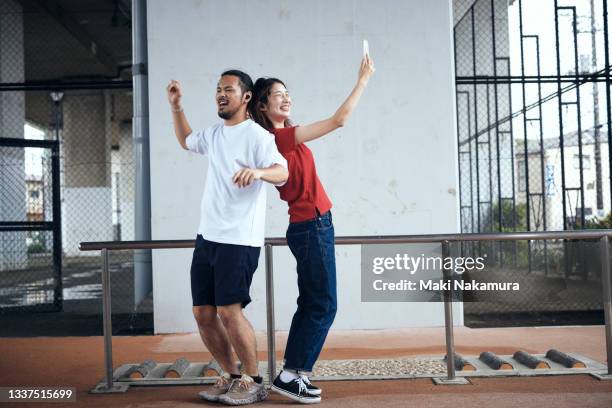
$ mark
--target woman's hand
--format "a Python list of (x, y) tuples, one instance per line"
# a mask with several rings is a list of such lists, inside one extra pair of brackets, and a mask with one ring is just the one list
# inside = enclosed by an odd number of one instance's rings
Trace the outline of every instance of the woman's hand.
[(359, 71), (358, 82), (364, 85), (366, 85), (371, 77), (375, 70), (372, 59), (370, 57), (367, 53), (363, 58), (361, 62), (360, 70)]
[(304, 143), (318, 138), (329, 133), (338, 128), (343, 126), (358, 102), (370, 78), (375, 70), (373, 62), (367, 53), (361, 61), (358, 80), (351, 93), (348, 97), (333, 115), (329, 118), (308, 125), (296, 127), (295, 134), (295, 140), (296, 144)]

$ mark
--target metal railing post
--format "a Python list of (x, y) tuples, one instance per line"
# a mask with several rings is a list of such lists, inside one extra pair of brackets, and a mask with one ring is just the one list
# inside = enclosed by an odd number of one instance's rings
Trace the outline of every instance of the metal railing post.
[(612, 315), (612, 294), (610, 270), (609, 237), (605, 235), (600, 238), (602, 270), (601, 278), (603, 289), (603, 304), (605, 319), (605, 329), (606, 345), (607, 361), (608, 375), (612, 375), (612, 325), (611, 321)]
[(443, 277), (445, 282), (450, 282), (451, 290), (444, 290), (444, 306), (445, 322), (446, 344), (447, 368), (447, 380), (455, 380), (454, 349), (453, 317), (452, 309), (452, 273), (449, 269), (444, 267), (446, 258), (450, 255), (449, 245), (449, 241), (445, 240), (442, 244)]
[(267, 318), (267, 339), (268, 361), (268, 375), (269, 383), (272, 384), (276, 376), (276, 358), (275, 335), (275, 324), (274, 301), (273, 268), (273, 247), (269, 244), (265, 244), (266, 266), (266, 296)]
[(111, 304), (111, 295), (110, 276), (108, 254), (108, 249), (104, 248), (101, 250), (102, 260), (102, 287), (103, 309), (103, 322), (104, 344), (105, 367), (106, 375), (106, 385), (108, 390), (113, 389), (113, 372), (112, 349), (112, 327)]

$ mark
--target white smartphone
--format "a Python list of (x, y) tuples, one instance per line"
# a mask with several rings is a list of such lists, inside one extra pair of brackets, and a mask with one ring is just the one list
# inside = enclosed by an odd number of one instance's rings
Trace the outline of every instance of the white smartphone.
[(369, 55), (369, 47), (368, 40), (364, 39), (363, 42), (363, 55)]

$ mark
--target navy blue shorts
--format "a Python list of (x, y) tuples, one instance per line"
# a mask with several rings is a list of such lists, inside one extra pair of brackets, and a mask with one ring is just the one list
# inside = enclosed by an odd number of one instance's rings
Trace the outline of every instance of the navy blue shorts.
[(254, 247), (221, 243), (209, 241), (198, 234), (196, 240), (191, 267), (191, 286), (193, 306), (211, 305), (216, 306), (221, 306), (241, 303), (243, 309), (251, 300), (249, 291), (253, 275), (257, 267), (260, 251), (260, 247)]

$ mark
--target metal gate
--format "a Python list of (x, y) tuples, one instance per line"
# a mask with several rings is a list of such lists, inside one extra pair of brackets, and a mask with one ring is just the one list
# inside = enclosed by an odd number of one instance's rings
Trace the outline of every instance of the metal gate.
[[(608, 0), (468, 0), (455, 2), (454, 47), (455, 51), (458, 160), (460, 185), (460, 216), (462, 232), (553, 231), (612, 227), (610, 162), (611, 140), (609, 28)], [(536, 287), (520, 308), (498, 305), (473, 303), (466, 306), (466, 314), (472, 311), (490, 312), (601, 311), (598, 301), (592, 294), (600, 284), (596, 243), (562, 240), (505, 243), (499, 242), (463, 244), (461, 251), (488, 256), (489, 264), (507, 277), (539, 277), (543, 287)], [(552, 284), (565, 288), (575, 287), (582, 284), (575, 297), (560, 300), (548, 295)]]
[[(55, 140), (39, 140), (8, 138), (0, 138), (0, 250), (2, 254), (0, 258), (0, 314), (22, 310), (43, 311), (61, 311), (63, 306), (62, 283), (62, 257), (59, 160), (59, 142)], [(30, 156), (39, 158), (43, 168), (40, 174), (33, 175), (26, 172)]]

